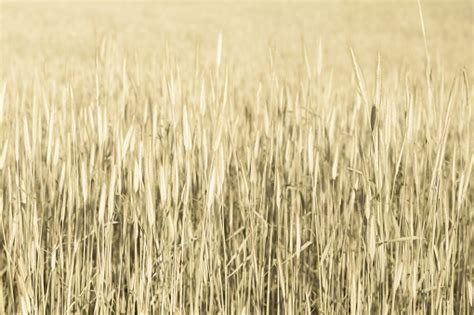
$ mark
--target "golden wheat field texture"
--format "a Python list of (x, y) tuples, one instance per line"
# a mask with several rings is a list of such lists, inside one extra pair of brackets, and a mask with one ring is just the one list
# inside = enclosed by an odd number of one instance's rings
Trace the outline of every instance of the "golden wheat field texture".
[(187, 3), (63, 2), (0, 2), (0, 314), (474, 314), (474, 227), (472, 169), (474, 161), (473, 128), (474, 2), (401, 1), (333, 2), (328, 0), (308, 3), (194, 2)]

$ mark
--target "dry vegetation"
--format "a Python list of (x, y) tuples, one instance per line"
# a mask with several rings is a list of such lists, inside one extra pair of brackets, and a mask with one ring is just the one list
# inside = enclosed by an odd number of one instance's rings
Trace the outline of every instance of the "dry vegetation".
[(275, 314), (466, 314), (473, 311), (473, 189), (470, 183), (473, 163), (472, 116), (473, 24), (472, 3), (424, 5), (425, 39), (416, 1), (404, 5), (328, 4), (270, 5), (119, 5), (1, 4), (0, 141), (0, 313), (66, 314), (70, 313)]

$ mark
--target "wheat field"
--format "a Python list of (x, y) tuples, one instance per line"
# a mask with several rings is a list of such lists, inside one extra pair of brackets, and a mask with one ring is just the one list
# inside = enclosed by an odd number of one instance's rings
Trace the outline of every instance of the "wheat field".
[(474, 310), (474, 191), (471, 181), (474, 158), (473, 132), (474, 2), (402, 1), (398, 2), (354, 1), (333, 2), (328, 0), (299, 3), (204, 2), (174, 3), (73, 2), (0, 2), (0, 314), (472, 314)]

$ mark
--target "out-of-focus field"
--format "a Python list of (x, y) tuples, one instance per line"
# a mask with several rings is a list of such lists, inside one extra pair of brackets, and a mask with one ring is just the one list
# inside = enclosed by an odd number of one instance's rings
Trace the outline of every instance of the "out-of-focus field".
[[(273, 46), (276, 50), (275, 62), (282, 71), (303, 66), (301, 43), (303, 38), (309, 50), (309, 59), (314, 62), (317, 43), (321, 38), (325, 55), (323, 66), (349, 78), (352, 70), (348, 49), (350, 45), (358, 54), (359, 61), (363, 67), (374, 67), (374, 58), (379, 50), (386, 68), (390, 65), (401, 70), (409, 68), (414, 72), (424, 66), (424, 48), (417, 5), (416, 1), (375, 4), (370, 2), (334, 3), (324, 1), (320, 3), (227, 4), (211, 3), (161, 4), (143, 3), (137, 4), (103, 3), (99, 4), (81, 3), (48, 4), (40, 3), (14, 4), (4, 3), (1, 10), (2, 70), (16, 72), (19, 68), (26, 71), (46, 65), (56, 65), (50, 71), (68, 67), (81, 69), (94, 63), (95, 49), (105, 35), (113, 37), (124, 51), (139, 55), (141, 63), (153, 63), (163, 55), (165, 42), (180, 63), (193, 63), (196, 43), (200, 44), (203, 61), (214, 61), (217, 33), (222, 32), (224, 40), (224, 58), (234, 67), (238, 67), (238, 75), (262, 75), (268, 71), (268, 46)], [(429, 49), (434, 63), (440, 62), (444, 70), (459, 70), (462, 66), (473, 69), (473, 9), (471, 2), (440, 2), (425, 4), (424, 11)]]
[(472, 2), (423, 2), (424, 38), (417, 2), (322, 2), (312, 3), (114, 3), (0, 3), (0, 313), (115, 313), (364, 314), (466, 314), (473, 311), (473, 190), (470, 184), (473, 163), (472, 116), (474, 19)]

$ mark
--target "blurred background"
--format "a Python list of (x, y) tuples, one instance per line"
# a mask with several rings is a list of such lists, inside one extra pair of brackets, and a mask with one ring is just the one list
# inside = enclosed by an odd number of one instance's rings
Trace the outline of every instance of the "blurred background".
[[(377, 52), (381, 52), (382, 64), (408, 66), (413, 71), (424, 67), (425, 54), (417, 1), (316, 1), (304, 2), (292, 1), (284, 2), (262, 1), (258, 3), (240, 2), (208, 2), (204, 1), (157, 3), (147, 2), (133, 3), (109, 1), (91, 2), (0, 2), (1, 75), (3, 79), (18, 71), (31, 72), (32, 67), (47, 72), (51, 78), (66, 71), (80, 70), (88, 62), (93, 65), (98, 47), (104, 38), (112, 40), (124, 56), (149, 61), (151, 65), (162, 58), (167, 50), (183, 68), (194, 63), (196, 49), (199, 45), (199, 58), (205, 63), (211, 63), (215, 60), (216, 43), (219, 32), (223, 34), (223, 62), (232, 67), (238, 67), (244, 76), (257, 76), (268, 69), (270, 47), (274, 52), (274, 61), (276, 68), (283, 67), (303, 70), (302, 44), (306, 45), (310, 61), (315, 62), (320, 41), (323, 52), (323, 64), (326, 69), (334, 69), (336, 79), (338, 73), (343, 72), (345, 76), (352, 71), (349, 47), (353, 47), (363, 69), (369, 66), (370, 72), (374, 68)], [(429, 52), (433, 63), (444, 70), (459, 70), (463, 67), (473, 70), (473, 51), (474, 35), (473, 2), (435, 1), (422, 1)]]

